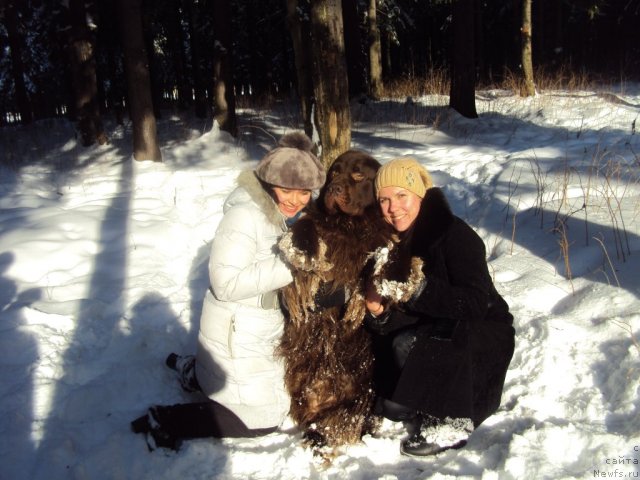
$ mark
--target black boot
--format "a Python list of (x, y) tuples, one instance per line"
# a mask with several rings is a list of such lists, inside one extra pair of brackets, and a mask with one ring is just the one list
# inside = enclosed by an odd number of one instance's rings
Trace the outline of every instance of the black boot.
[(147, 413), (131, 422), (131, 428), (134, 433), (139, 433), (144, 434), (148, 449), (152, 451), (158, 448), (165, 448), (171, 450), (178, 451), (181, 445), (181, 440), (164, 431), (156, 418), (155, 411), (152, 406)]
[(201, 391), (201, 389), (197, 380), (195, 372), (195, 364), (196, 360), (194, 355), (181, 356), (174, 353), (170, 353), (165, 362), (167, 366), (178, 373), (181, 387), (187, 392), (190, 393)]
[(151, 428), (148, 416), (148, 413), (142, 416), (131, 422), (131, 428), (132, 432), (137, 434), (140, 433), (145, 433), (150, 432)]
[(413, 436), (409, 439), (402, 442), (400, 450), (403, 455), (413, 457), (423, 457), (437, 454), (450, 449), (458, 449), (462, 448), (467, 444), (467, 440), (462, 440), (452, 445), (442, 446), (436, 443), (429, 443), (423, 436), (418, 433)]
[(175, 353), (170, 353), (167, 358), (166, 357), (165, 363), (170, 369), (177, 370), (177, 362), (179, 357), (180, 356)]

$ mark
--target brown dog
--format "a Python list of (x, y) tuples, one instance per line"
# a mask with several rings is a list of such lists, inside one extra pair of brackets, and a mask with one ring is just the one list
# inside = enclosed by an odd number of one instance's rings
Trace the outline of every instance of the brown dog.
[[(284, 257), (292, 266), (294, 282), (283, 289), (283, 299), (289, 313), (279, 351), (285, 361), (285, 382), (292, 398), (290, 415), (304, 431), (306, 440), (317, 452), (329, 457), (333, 447), (359, 441), (363, 434), (374, 431), (377, 422), (372, 413), (373, 391), (372, 378), (373, 362), (369, 335), (361, 325), (365, 315), (364, 290), (362, 270), (370, 254), (379, 247), (388, 244), (393, 235), (391, 227), (382, 220), (375, 198), (374, 179), (380, 164), (372, 157), (362, 152), (351, 150), (339, 156), (328, 171), (327, 181), (320, 193), (317, 208), (295, 223), (279, 244)], [(314, 303), (318, 292), (325, 292), (344, 289), (349, 293), (345, 305), (321, 309)]]

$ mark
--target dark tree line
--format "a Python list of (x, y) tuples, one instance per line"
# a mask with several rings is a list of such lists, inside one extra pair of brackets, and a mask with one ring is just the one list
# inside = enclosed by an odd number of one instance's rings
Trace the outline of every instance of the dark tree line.
[[(254, 99), (298, 95), (302, 124), (308, 133), (317, 127), (327, 162), (350, 144), (348, 99), (367, 96), (375, 100), (382, 96), (386, 82), (408, 76), (425, 77), (438, 68), (448, 71), (451, 80), (450, 105), (464, 115), (475, 117), (474, 95), (476, 83), (500, 81), (507, 71), (523, 74), (537, 69), (579, 72), (637, 81), (640, 69), (640, 0), (325, 0), (68, 0), (0, 0), (0, 124), (66, 115), (76, 122), (84, 144), (107, 141), (100, 119), (111, 116), (121, 123), (128, 113), (134, 125), (134, 157), (159, 159), (155, 136), (155, 121), (168, 108), (180, 109), (199, 117), (215, 118), (221, 128), (236, 135), (235, 103), (239, 97), (251, 95)], [(533, 58), (532, 66), (522, 59), (527, 51)], [(532, 84), (524, 82), (522, 93), (531, 92)]]

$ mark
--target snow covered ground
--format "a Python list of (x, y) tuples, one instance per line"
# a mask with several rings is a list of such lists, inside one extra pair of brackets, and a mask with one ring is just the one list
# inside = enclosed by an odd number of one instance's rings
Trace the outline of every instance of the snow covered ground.
[(485, 479), (640, 478), (640, 139), (636, 129), (640, 112), (640, 85), (625, 85), (607, 89), (607, 93), (553, 91), (525, 100), (504, 91), (480, 91), (477, 96), (478, 120), (467, 120), (446, 109), (447, 97), (429, 97), (353, 105), (353, 146), (371, 153), (382, 162), (410, 154), (426, 165), (449, 198), (454, 212), (470, 223), (485, 240), (496, 285), (512, 308), (517, 334), (516, 350), (506, 382), (501, 409), (474, 433), (466, 448), (419, 461), (398, 454), (403, 427), (386, 421), (379, 435), (347, 448), (328, 468), (318, 466), (290, 423), (283, 431), (260, 439), (190, 441), (178, 452), (148, 451), (142, 436), (130, 433), (129, 422), (152, 404), (189, 401), (163, 362), (168, 352), (193, 353), (204, 289), (208, 246), (221, 216), (222, 203), (240, 169), (252, 168), (278, 137), (297, 126), (292, 107), (281, 104), (268, 111), (241, 111), (239, 140), (168, 112), (159, 125), (164, 164), (131, 161), (131, 128), (109, 125), (110, 145), (86, 148), (79, 145), (72, 125), (62, 120), (45, 120), (28, 127), (3, 127), (0, 131), (0, 479), (110, 479), (367, 479), (481, 478)]

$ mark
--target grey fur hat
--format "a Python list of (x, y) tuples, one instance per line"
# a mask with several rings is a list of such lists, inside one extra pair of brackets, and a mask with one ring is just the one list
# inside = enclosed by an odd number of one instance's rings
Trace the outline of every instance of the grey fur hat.
[(278, 141), (278, 146), (267, 153), (257, 166), (255, 172), (257, 177), (264, 182), (272, 185), (286, 188), (306, 190), (318, 190), (324, 185), (326, 178), (326, 173), (323, 165), (311, 151), (313, 144), (310, 138), (302, 132), (296, 131), (285, 135)]

